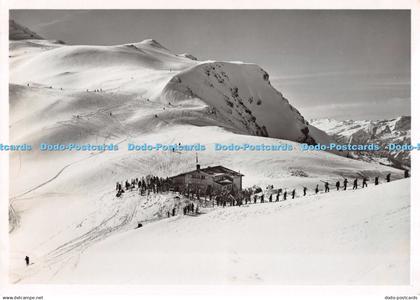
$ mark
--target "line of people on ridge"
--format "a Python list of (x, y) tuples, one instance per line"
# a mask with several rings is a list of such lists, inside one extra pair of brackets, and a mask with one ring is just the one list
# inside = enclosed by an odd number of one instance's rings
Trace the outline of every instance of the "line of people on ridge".
[[(287, 200), (288, 195), (287, 191), (283, 191), (282, 187), (276, 191), (278, 192), (270, 194), (268, 198), (268, 202), (273, 202), (273, 195), (275, 195), (275, 201), (278, 202), (281, 196), (283, 200)], [(335, 184), (336, 189), (338, 192), (341, 188), (345, 191), (347, 189), (349, 182), (347, 178), (344, 178), (343, 184), (338, 180)], [(352, 189), (355, 190), (359, 188), (359, 178), (354, 178)], [(366, 177), (362, 178), (362, 183), (361, 188), (369, 187), (367, 183), (370, 180)], [(323, 181), (324, 185), (324, 193), (328, 193), (330, 190), (330, 186), (329, 182)], [(291, 198), (294, 199), (296, 196), (296, 189), (293, 189), (290, 193)], [(386, 182), (391, 182), (391, 173), (388, 173), (385, 178)], [(321, 191), (318, 183), (313, 191), (317, 194)], [(374, 185), (379, 185), (379, 176), (374, 177)], [(307, 195), (308, 188), (303, 185), (303, 196)], [(260, 203), (264, 203), (266, 201), (263, 193), (260, 197)], [(258, 195), (254, 194), (253, 201), (256, 205), (258, 199)], [(405, 170), (404, 174), (404, 178), (409, 178), (409, 171)], [(245, 204), (248, 204), (249, 199), (245, 198)]]

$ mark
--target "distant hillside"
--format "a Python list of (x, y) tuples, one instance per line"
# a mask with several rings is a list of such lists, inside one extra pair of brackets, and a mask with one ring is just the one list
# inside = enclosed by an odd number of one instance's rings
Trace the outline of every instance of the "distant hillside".
[[(339, 121), (331, 119), (325, 119), (311, 120), (311, 124), (323, 130), (339, 142), (343, 143), (362, 144), (373, 143), (381, 145), (383, 147), (391, 143), (400, 144), (411, 144), (411, 116), (403, 116), (395, 119), (375, 121), (367, 120), (357, 121), (351, 120)], [(370, 161), (373, 160), (400, 168), (411, 166), (410, 151), (394, 151), (390, 152), (385, 150), (377, 152), (357, 152), (353, 153), (354, 156)]]

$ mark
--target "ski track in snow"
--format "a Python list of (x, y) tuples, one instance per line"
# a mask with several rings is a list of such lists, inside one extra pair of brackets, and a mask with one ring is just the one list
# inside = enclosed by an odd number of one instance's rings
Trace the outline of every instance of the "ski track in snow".
[[(13, 282), (17, 283), (26, 278), (35, 275), (41, 270), (47, 268), (53, 271), (49, 280), (53, 279), (62, 269), (69, 265), (77, 266), (78, 257), (84, 251), (95, 243), (105, 239), (112, 234), (120, 231), (132, 229), (132, 222), (138, 211), (140, 205), (142, 209), (150, 209), (156, 205), (161, 208), (161, 203), (155, 202), (151, 202), (152, 197), (146, 196), (136, 197), (136, 191), (127, 192), (131, 197), (121, 197), (113, 214), (103, 219), (99, 225), (95, 226), (85, 233), (61, 245), (41, 258), (37, 263), (33, 265), (27, 270), (23, 269), (14, 271), (15, 275), (20, 277)], [(106, 196), (113, 195), (115, 192), (108, 192), (100, 197), (101, 199)], [(142, 220), (143, 223), (153, 221), (151, 220)]]

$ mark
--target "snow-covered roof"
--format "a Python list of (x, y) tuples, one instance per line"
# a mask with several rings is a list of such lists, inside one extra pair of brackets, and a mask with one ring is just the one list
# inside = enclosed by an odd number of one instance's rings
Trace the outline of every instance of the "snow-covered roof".
[(198, 169), (191, 171), (183, 173), (170, 177), (171, 178), (182, 176), (198, 172), (202, 172), (212, 176), (219, 176), (225, 174), (233, 176), (244, 176), (244, 175), (240, 173), (220, 165), (217, 166), (209, 167), (201, 169)]

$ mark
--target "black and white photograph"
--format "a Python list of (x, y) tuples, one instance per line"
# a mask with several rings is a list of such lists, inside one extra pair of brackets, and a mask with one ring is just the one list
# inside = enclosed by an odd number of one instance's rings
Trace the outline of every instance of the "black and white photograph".
[[(19, 287), (69, 285), (136, 286), (148, 285), (199, 286), (413, 286), (413, 181), (412, 157), (420, 146), (412, 134), (412, 77), (413, 15), (411, 9), (240, 9), (154, 9), (144, 8), (122, 9), (57, 9), (53, 7), (41, 9), (20, 8), (8, 10), (7, 81), (7, 99), (0, 99), (6, 106), (8, 139), (0, 140), (1, 154), (8, 157), (6, 213), (8, 220), (7, 282), (16, 292), (2, 295), (4, 299), (17, 299)], [(418, 292), (384, 293), (380, 297), (405, 295), (417, 299)], [(53, 299), (40, 292), (33, 299)]]

